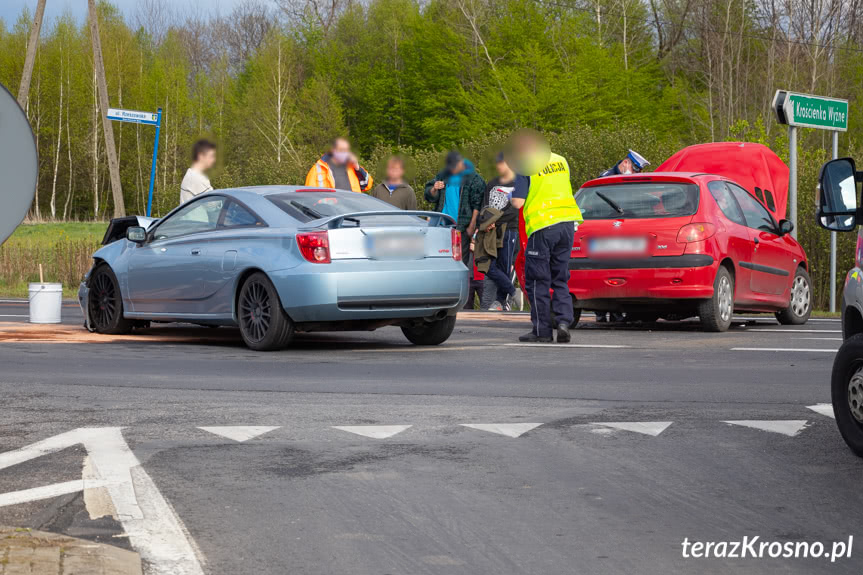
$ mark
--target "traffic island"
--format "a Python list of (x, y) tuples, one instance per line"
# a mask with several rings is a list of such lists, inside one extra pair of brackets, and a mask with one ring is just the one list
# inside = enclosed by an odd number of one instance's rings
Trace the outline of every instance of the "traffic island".
[(141, 559), (137, 553), (112, 546), (66, 536), (27, 529), (0, 526), (0, 575), (73, 575), (88, 574), (111, 575), (142, 575)]

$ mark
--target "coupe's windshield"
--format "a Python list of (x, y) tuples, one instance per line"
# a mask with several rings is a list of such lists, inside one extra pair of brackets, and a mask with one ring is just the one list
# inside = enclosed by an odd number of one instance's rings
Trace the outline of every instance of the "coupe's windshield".
[(576, 193), (576, 201), (585, 220), (629, 218), (663, 218), (693, 215), (698, 207), (699, 192), (696, 184), (669, 182), (640, 182), (628, 184), (620, 184), (582, 188)]
[[(287, 192), (279, 194), (268, 195), (267, 198), (290, 216), (304, 223), (323, 218), (359, 212), (384, 211), (400, 211), (387, 203), (364, 194), (343, 192), (314, 192)], [(377, 226), (398, 225), (410, 225), (414, 223), (425, 223), (419, 218), (413, 218), (406, 216), (367, 216), (363, 218), (363, 225), (371, 223)], [(354, 221), (354, 225), (359, 225), (359, 221)]]

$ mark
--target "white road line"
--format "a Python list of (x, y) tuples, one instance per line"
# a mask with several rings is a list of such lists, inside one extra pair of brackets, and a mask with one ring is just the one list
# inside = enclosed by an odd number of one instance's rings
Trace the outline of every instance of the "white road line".
[(811, 352), (832, 353), (836, 353), (839, 349), (829, 349), (807, 348), (767, 348), (745, 347), (738, 347), (730, 349), (732, 351), (767, 352)]
[(0, 314), (0, 317), (21, 318), (29, 318), (29, 315), (25, 314)]
[[(770, 316), (765, 315), (761, 317), (748, 317), (734, 316), (732, 321), (769, 321), (775, 325), (776, 321)], [(842, 320), (839, 318), (809, 318), (806, 322), (839, 322)]]
[(795, 436), (806, 427), (808, 422), (805, 420), (736, 420), (732, 421), (725, 421), (723, 422), (732, 425), (748, 427), (760, 430), (782, 434), (791, 437)]
[[(543, 347), (566, 348), (586, 348), (609, 349), (616, 349), (631, 348), (631, 346), (625, 345), (597, 344), (580, 344), (570, 343), (566, 344), (550, 343), (505, 343), (504, 346), (513, 347)], [(489, 344), (489, 346), (497, 347), (497, 345)]]
[(792, 339), (797, 340), (824, 341), (843, 341), (843, 338), (827, 338), (807, 337), (803, 337), (801, 338), (792, 338)]
[(238, 442), (244, 442), (274, 430), (279, 429), (279, 426), (218, 426), (214, 427), (199, 427), (197, 428)]
[(41, 500), (82, 491), (85, 489), (104, 487), (107, 482), (98, 480), (91, 480), (85, 481), (81, 479), (12, 492), (0, 494), (0, 507)]
[(363, 426), (332, 426), (333, 428), (355, 434), (375, 439), (386, 439), (404, 431), (413, 426), (409, 425), (365, 425)]
[(502, 435), (513, 438), (517, 438), (531, 430), (542, 425), (542, 423), (499, 423), (497, 424), (460, 424), (461, 426)]
[(784, 333), (841, 333), (841, 330), (817, 329), (798, 329), (766, 328), (748, 328), (744, 331), (753, 332)]
[(132, 547), (139, 552), (146, 565), (148, 575), (203, 575), (203, 569), (198, 558), (200, 553), (181, 521), (144, 469), (125, 441), (120, 427), (81, 428), (45, 439), (17, 450), (0, 454), (0, 470), (82, 443), (89, 456), (88, 474), (94, 477), (81, 482), (88, 490), (94, 480), (102, 481), (116, 512), (116, 518), (122, 525)]
[(832, 404), (828, 403), (822, 403), (818, 404), (807, 406), (807, 408), (819, 414), (835, 419), (835, 416)]
[(653, 436), (658, 436), (674, 422), (593, 422), (592, 425), (602, 426), (608, 428), (623, 430)]

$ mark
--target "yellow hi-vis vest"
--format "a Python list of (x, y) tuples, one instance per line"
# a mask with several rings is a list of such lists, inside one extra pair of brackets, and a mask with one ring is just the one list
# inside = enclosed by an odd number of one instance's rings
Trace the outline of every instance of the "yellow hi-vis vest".
[(528, 237), (539, 230), (561, 222), (572, 221), (580, 222), (584, 220), (574, 198), (570, 178), (569, 166), (565, 158), (559, 155), (552, 153), (548, 163), (539, 173), (531, 176), (529, 190), (524, 206), (523, 214)]

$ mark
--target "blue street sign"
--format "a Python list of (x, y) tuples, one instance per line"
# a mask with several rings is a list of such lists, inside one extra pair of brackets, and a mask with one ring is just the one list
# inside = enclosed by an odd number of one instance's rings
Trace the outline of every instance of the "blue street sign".
[(162, 110), (160, 107), (156, 113), (109, 108), (107, 114), (108, 120), (149, 125), (155, 126), (155, 136), (151, 167), (151, 171), (146, 216), (150, 217), (151, 215), (157, 160)]

